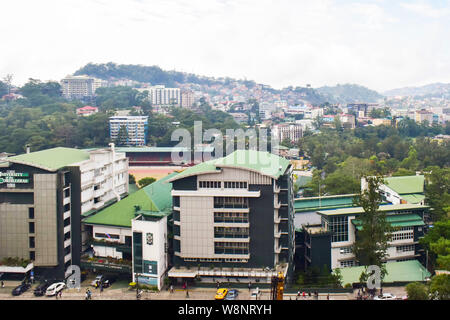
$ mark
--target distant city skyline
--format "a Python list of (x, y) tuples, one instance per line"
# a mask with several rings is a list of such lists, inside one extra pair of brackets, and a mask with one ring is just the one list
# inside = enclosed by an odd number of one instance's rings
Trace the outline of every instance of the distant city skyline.
[(280, 1), (258, 0), (175, 0), (171, 1), (153, 0), (89, 0), (85, 1), (65, 0), (15, 0), (2, 4), (3, 14), (0, 25), (5, 34), (0, 52), (0, 79), (9, 74), (14, 74), (13, 84), (22, 85), (30, 78), (58, 81), (90, 62), (97, 63), (115, 62), (119, 64), (157, 65), (166, 70), (174, 70), (206, 76), (254, 80), (278, 89), (288, 86), (305, 86), (310, 83), (313, 88), (349, 83), (362, 85), (381, 93), (391, 89), (423, 85), (436, 82), (450, 83), (450, 43), (445, 40), (450, 38), (450, 0), (403, 0), (399, 1), (373, 0), (362, 1), (350, 0)]

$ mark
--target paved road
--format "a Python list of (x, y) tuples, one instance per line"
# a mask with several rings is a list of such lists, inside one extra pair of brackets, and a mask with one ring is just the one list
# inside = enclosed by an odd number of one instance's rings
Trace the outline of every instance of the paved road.
[[(213, 300), (215, 295), (216, 289), (212, 288), (192, 288), (188, 290), (189, 297), (186, 296), (186, 291), (182, 289), (177, 289), (172, 293), (166, 290), (159, 292), (143, 292), (141, 299), (144, 300)], [(91, 287), (92, 297), (93, 300), (136, 300), (136, 291), (125, 288), (114, 289), (114, 286), (106, 289), (101, 293), (99, 289), (95, 289)], [(26, 300), (30, 299), (35, 300), (56, 300), (56, 297), (35, 297), (33, 293), (33, 288), (19, 296), (15, 297), (11, 295), (12, 287), (0, 288), (0, 300)], [(87, 287), (83, 287), (79, 290), (75, 289), (65, 289), (62, 294), (62, 300), (84, 300)], [(238, 300), (250, 300), (250, 292), (246, 289), (239, 289)], [(330, 294), (330, 300), (348, 300), (352, 296), (347, 294)], [(300, 297), (297, 298), (295, 294), (284, 294), (284, 300), (297, 300), (302, 301), (309, 300), (313, 300), (313, 298), (304, 299)], [(270, 290), (262, 290), (260, 300), (270, 300)], [(318, 300), (326, 300), (326, 294), (321, 294)]]

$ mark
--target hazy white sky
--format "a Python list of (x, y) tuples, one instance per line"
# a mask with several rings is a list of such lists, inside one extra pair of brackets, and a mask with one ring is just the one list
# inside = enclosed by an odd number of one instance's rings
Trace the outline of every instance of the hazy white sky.
[(99, 63), (110, 62), (129, 64), (157, 65), (164, 69), (191, 72), (201, 75), (246, 78), (278, 88), (290, 85), (299, 86), (310, 84), (315, 87), (340, 83), (357, 83), (379, 91), (406, 86), (420, 85), (432, 82), (450, 82), (450, 0), (423, 1), (419, 0), (369, 0), (365, 1), (339, 0), (86, 0), (3, 0), (0, 9), (0, 28), (2, 35), (0, 50), (0, 79), (9, 73), (13, 74), (15, 84), (23, 84), (29, 77), (44, 80), (59, 80), (89, 62)]

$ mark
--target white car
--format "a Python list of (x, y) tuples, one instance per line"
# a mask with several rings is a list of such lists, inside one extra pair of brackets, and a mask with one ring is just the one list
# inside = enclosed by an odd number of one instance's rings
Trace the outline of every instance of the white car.
[(393, 295), (389, 293), (383, 293), (383, 295), (376, 296), (375, 295), (374, 300), (395, 300), (397, 299), (396, 296)]
[(64, 282), (58, 282), (49, 286), (46, 291), (46, 296), (51, 296), (55, 295), (65, 288), (65, 286), (66, 286)]

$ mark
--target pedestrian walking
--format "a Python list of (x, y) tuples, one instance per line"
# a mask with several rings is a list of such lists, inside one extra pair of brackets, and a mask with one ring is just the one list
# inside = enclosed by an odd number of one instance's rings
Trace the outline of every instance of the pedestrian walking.
[(100, 284), (100, 291), (102, 294), (103, 290), (103, 284)]
[(216, 285), (217, 287), (218, 290), (220, 288), (220, 284), (218, 280)]
[(302, 296), (303, 294), (303, 299), (306, 299), (306, 292), (303, 291)]
[(251, 280), (248, 285), (249, 293), (251, 290)]
[(327, 300), (330, 300), (330, 296), (328, 292), (327, 296)]
[(170, 293), (173, 293), (174, 292), (174, 288), (172, 284), (170, 286)]
[(62, 299), (62, 289), (58, 292), (60, 299)]
[(1, 287), (4, 288), (5, 287), (4, 282), (2, 279), (1, 283)]
[(190, 291), (186, 290), (186, 298), (189, 298), (189, 292)]

